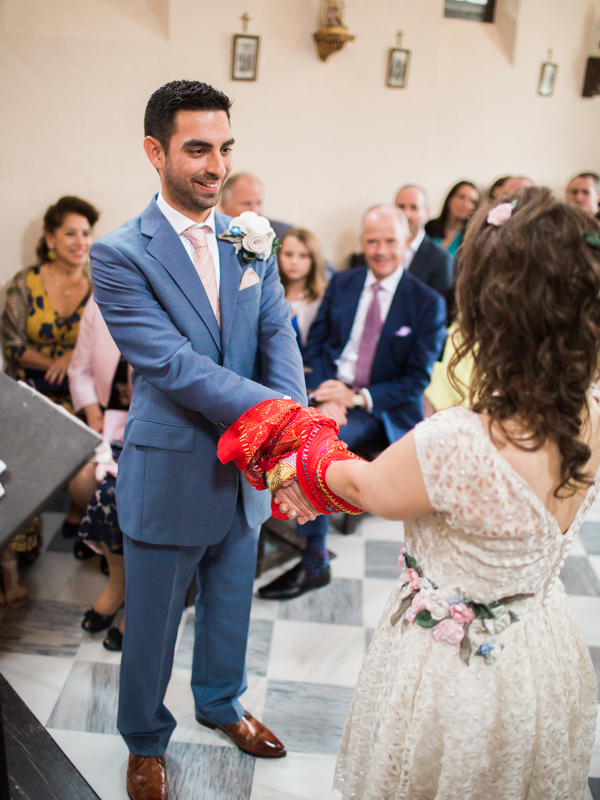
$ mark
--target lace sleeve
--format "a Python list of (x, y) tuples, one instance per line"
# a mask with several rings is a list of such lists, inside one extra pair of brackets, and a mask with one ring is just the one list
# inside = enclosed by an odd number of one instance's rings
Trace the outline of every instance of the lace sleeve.
[(507, 519), (503, 510), (517, 492), (503, 469), (499, 471), (497, 457), (476, 415), (461, 406), (436, 413), (415, 428), (415, 439), (416, 449), (426, 488), (432, 507), (438, 512), (445, 513), (451, 526), (471, 531), (486, 532), (493, 534), (501, 532)]

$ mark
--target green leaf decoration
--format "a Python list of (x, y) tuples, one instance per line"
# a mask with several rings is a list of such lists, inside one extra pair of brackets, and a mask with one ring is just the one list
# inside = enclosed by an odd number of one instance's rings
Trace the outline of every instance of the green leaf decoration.
[(414, 590), (409, 596), (402, 601), (397, 611), (393, 613), (389, 620), (394, 627), (402, 617), (410, 605), (412, 601), (412, 599), (416, 593)]
[(405, 553), (404, 555), (407, 567), (416, 571), (420, 575), (422, 574), (415, 559), (409, 554)]
[(254, 262), (257, 258), (256, 254), (250, 252), (243, 249), (242, 248), (242, 253), (243, 261), (248, 264)]
[(517, 594), (510, 596), (504, 597), (500, 599), (494, 603), (494, 607), (498, 605), (506, 605), (526, 599), (534, 597), (534, 594), (530, 593), (524, 593), (522, 594)]
[(600, 234), (596, 231), (585, 230), (583, 233), (584, 238), (588, 245), (596, 249), (600, 249)]
[(471, 653), (471, 642), (468, 631), (468, 625), (465, 629), (465, 633), (463, 638), (460, 644), (460, 657), (463, 662), (468, 666), (469, 666), (470, 657)]
[(280, 241), (276, 236), (272, 243), (271, 248), (272, 248), (271, 253), (272, 254), (276, 253), (277, 251), (281, 249), (281, 243)]
[(221, 240), (233, 243), (239, 241), (244, 237), (238, 236), (240, 235), (235, 236), (227, 231), (218, 235), (217, 238)]
[(433, 619), (429, 611), (425, 609), (419, 612), (416, 616), (415, 621), (422, 627), (427, 628), (431, 628), (438, 624), (439, 620)]
[(516, 613), (510, 610), (508, 612), (512, 623), (518, 622), (520, 618), (519, 617)]
[(494, 614), (491, 606), (487, 604), (483, 603), (478, 603), (474, 601), (470, 601), (468, 604), (473, 610), (477, 617), (484, 619), (496, 619)]

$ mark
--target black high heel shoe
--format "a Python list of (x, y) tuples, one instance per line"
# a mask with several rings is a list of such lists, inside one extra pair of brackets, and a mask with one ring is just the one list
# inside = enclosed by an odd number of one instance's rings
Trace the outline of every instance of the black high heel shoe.
[(85, 612), (82, 622), (82, 628), (88, 632), (95, 633), (105, 630), (110, 626), (114, 618), (115, 614), (109, 615), (102, 615), (98, 613), (92, 608)]
[(114, 627), (111, 627), (103, 641), (103, 645), (107, 650), (120, 652), (122, 651), (123, 635), (119, 629)]
[(75, 558), (79, 560), (86, 560), (94, 556), (95, 554), (85, 543), (82, 539), (77, 539), (74, 544), (73, 553)]

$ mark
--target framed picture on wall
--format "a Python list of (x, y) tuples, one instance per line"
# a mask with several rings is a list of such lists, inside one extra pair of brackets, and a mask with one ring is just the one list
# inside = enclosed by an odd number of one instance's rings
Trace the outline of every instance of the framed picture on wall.
[(390, 52), (387, 79), (387, 86), (393, 88), (405, 88), (406, 84), (410, 54), (409, 50), (398, 48), (392, 48)]
[(242, 34), (233, 36), (232, 75), (232, 80), (255, 81), (257, 77), (257, 73), (259, 46), (259, 37)]
[(495, 0), (445, 0), (444, 9), (444, 17), (449, 18), (462, 19), (488, 23), (493, 23), (494, 19)]
[(538, 94), (542, 96), (550, 96), (553, 94), (555, 85), (558, 68), (558, 64), (547, 61), (542, 64), (539, 84), (538, 89)]

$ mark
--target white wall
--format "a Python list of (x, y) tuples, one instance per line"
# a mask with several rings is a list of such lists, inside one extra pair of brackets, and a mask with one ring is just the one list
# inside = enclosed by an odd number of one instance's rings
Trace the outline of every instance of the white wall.
[[(339, 264), (354, 247), (361, 213), (369, 204), (390, 200), (400, 183), (417, 181), (429, 189), (434, 212), (452, 182), (465, 176), (484, 186), (503, 173), (524, 173), (560, 192), (571, 173), (585, 169), (600, 171), (600, 98), (581, 98), (584, 70), (600, 8), (600, 0), (500, 0), (499, 26), (443, 18), (443, 0), (346, 0), (346, 23), (357, 40), (323, 64), (317, 57), (312, 39), (317, 19), (319, 0), (2, 0), (0, 87), (1, 262), (0, 286), (32, 259), (43, 210), (63, 193), (78, 193), (102, 209), (99, 236), (142, 210), (157, 187), (157, 179), (141, 149), (144, 103), (155, 88), (174, 78), (194, 78), (212, 83), (234, 98), (232, 124), (236, 140), (235, 169), (251, 170), (262, 177), (267, 186), (266, 213), (311, 228), (321, 237), (327, 256)], [(248, 84), (230, 81), (231, 35), (241, 31), (239, 16), (247, 10), (251, 17), (250, 32), (262, 35), (259, 81)], [(413, 51), (407, 89), (389, 89), (384, 86), (388, 48), (395, 45), (397, 28), (404, 30), (404, 45)], [(539, 71), (549, 46), (560, 66), (554, 97), (537, 97)]]

